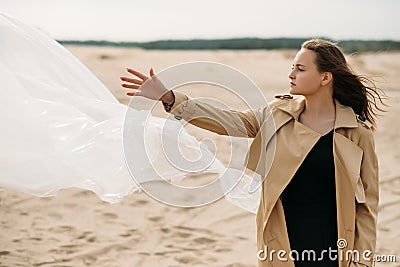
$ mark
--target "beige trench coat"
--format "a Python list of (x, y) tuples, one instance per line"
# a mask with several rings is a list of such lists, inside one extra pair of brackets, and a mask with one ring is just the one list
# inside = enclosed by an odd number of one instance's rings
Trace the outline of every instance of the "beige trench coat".
[[(171, 112), (177, 119), (183, 119), (197, 126), (220, 134), (243, 137), (254, 138), (247, 155), (246, 167), (265, 177), (262, 184), (262, 194), (256, 219), (257, 229), (257, 243), (258, 251), (254, 254), (259, 266), (295, 266), (290, 256), (290, 247), (280, 195), (288, 184), (307, 155), (321, 135), (297, 121), (305, 105), (304, 97), (300, 96), (281, 97), (269, 103), (269, 108), (239, 112), (234, 110), (223, 110), (191, 98), (174, 90), (176, 100)], [(337, 212), (338, 238), (341, 242), (338, 251), (339, 267), (352, 266), (373, 266), (373, 260), (376, 242), (376, 229), (379, 195), (378, 172), (378, 164), (374, 146), (374, 139), (368, 122), (364, 122), (355, 114), (351, 108), (341, 104), (335, 99), (336, 118), (334, 128), (333, 146), (335, 173)], [(273, 152), (272, 143), (275, 144), (275, 154), (268, 154), (269, 150)]]

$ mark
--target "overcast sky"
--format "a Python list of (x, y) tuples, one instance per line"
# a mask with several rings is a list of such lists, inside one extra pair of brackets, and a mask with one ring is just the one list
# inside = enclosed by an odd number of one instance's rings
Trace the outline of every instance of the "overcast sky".
[(7, 0), (0, 0), (0, 12), (13, 16), (29, 24), (35, 25), (57, 39), (87, 39), (121, 41), (147, 41), (161, 39), (220, 38), (241, 37), (328, 37), (336, 39), (389, 39), (400, 40), (399, 20), (400, 0), (330, 0), (303, 0), (299, 1), (287, 0), (203, 0), (199, 1), (189, 0)]

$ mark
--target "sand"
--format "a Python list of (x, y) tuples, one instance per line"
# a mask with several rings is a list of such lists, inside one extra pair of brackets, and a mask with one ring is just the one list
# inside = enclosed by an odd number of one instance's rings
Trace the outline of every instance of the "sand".
[[(0, 190), (0, 266), (121, 266), (219, 266), (242, 267), (256, 266), (256, 235), (254, 215), (236, 207), (224, 199), (201, 208), (176, 208), (159, 203), (144, 193), (136, 193), (115, 204), (109, 204), (101, 201), (91, 192), (75, 189), (60, 191), (57, 197), (39, 198), (10, 190)], [(112, 92), (121, 102), (127, 104), (130, 100), (125, 95), (125, 90), (120, 88), (119, 76), (124, 74), (124, 68), (129, 66), (145, 72), (152, 66), (157, 71), (187, 61), (213, 61), (229, 65), (244, 73), (258, 85), (268, 100), (272, 99), (274, 94), (287, 92), (288, 84), (287, 76), (295, 51), (148, 51), (137, 49), (68, 46), (69, 50), (81, 60)], [(400, 53), (367, 53), (348, 57), (356, 71), (374, 77), (390, 97), (388, 112), (378, 120), (378, 130), (375, 134), (377, 151), (380, 165), (380, 205), (377, 252), (383, 255), (397, 255), (397, 263), (377, 263), (377, 266), (400, 266), (400, 167), (397, 163), (400, 159), (400, 121), (398, 115), (400, 111), (400, 74)], [(232, 97), (221, 97), (219, 90), (199, 88), (187, 91), (195, 96), (204, 94), (225, 100), (229, 105), (240, 108), (240, 104)], [(199, 139), (210, 136), (221, 149), (221, 160), (226, 162), (228, 150), (223, 150), (226, 139), (205, 131), (189, 129)]]

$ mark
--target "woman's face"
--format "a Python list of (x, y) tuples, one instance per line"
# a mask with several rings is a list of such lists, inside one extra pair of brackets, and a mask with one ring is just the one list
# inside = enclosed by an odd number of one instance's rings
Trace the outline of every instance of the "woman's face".
[(316, 63), (315, 65), (316, 54), (314, 51), (302, 48), (297, 54), (293, 62), (292, 69), (288, 76), (290, 81), (290, 93), (296, 95), (305, 95), (303, 96), (311, 95), (317, 92), (321, 87), (321, 83), (323, 80), (323, 73), (319, 72)]

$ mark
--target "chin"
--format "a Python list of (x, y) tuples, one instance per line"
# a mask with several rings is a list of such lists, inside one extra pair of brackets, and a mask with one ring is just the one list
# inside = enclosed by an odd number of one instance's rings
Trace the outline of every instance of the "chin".
[(290, 87), (289, 93), (293, 95), (302, 95), (302, 93), (295, 89), (296, 88)]

